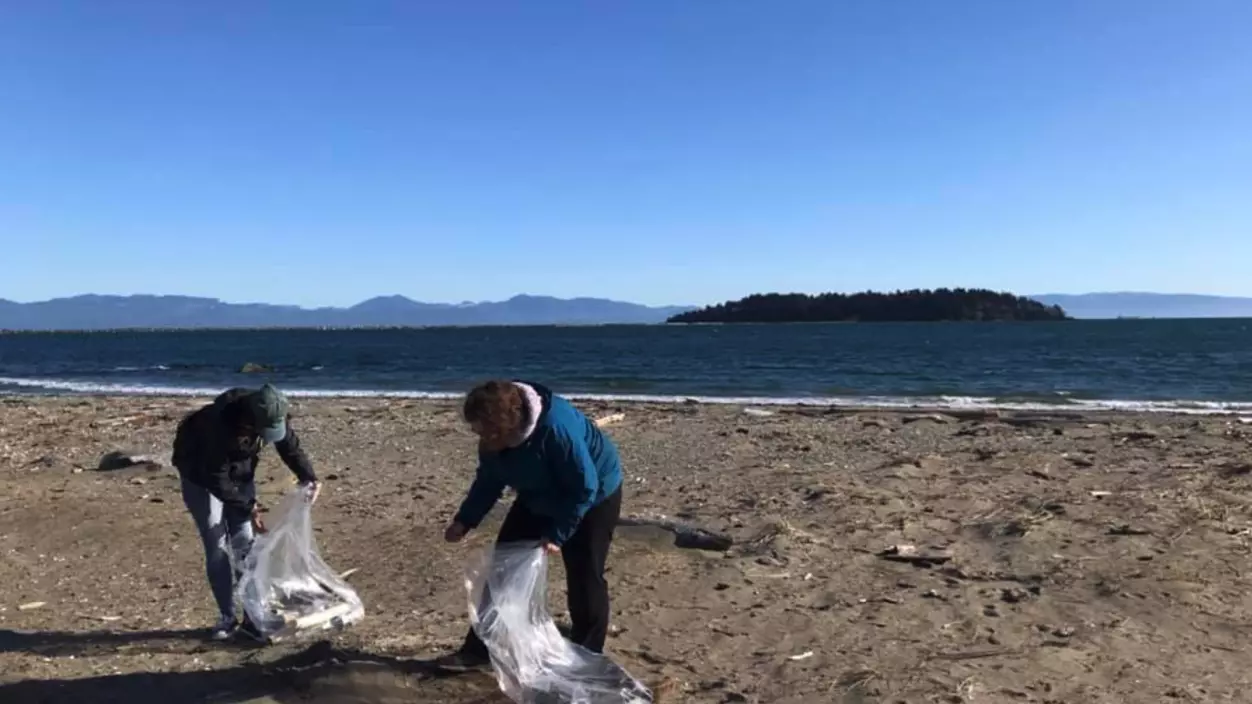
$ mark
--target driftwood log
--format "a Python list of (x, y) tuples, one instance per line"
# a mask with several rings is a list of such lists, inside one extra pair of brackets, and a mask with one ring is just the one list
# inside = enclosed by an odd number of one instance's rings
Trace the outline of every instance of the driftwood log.
[(304, 630), (317, 627), (347, 615), (352, 612), (355, 606), (346, 602), (314, 613), (302, 616), (288, 612), (282, 613), (285, 624), (289, 627), (298, 630)]
[(713, 532), (685, 523), (662, 517), (623, 516), (618, 518), (618, 526), (656, 527), (674, 534), (674, 546), (681, 548), (723, 552), (733, 546), (734, 540), (727, 535)]
[(105, 454), (100, 460), (97, 466), (97, 471), (107, 472), (136, 467), (142, 467), (152, 472), (163, 468), (162, 462), (152, 456), (118, 451), (112, 451)]

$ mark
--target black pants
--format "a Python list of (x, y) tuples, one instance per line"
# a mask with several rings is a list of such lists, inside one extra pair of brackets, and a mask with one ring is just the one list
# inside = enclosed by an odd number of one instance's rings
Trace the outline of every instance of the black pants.
[[(610, 616), (610, 600), (604, 574), (607, 557), (621, 508), (622, 492), (620, 488), (586, 513), (575, 532), (562, 547), (561, 553), (567, 576), (568, 606), (571, 618), (570, 640), (594, 652), (602, 652), (608, 631)], [(550, 519), (532, 513), (519, 501), (515, 501), (502, 524), (496, 540), (497, 544), (521, 541), (540, 541), (550, 524)], [(471, 627), (463, 645), (466, 652), (483, 657), (488, 655), (486, 646)]]

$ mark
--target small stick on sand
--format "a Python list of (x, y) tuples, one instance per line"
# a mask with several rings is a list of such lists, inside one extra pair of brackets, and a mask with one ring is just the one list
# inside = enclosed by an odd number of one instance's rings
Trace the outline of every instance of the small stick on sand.
[(625, 419), (625, 413), (613, 413), (599, 418), (594, 421), (598, 427), (605, 427), (612, 424), (620, 422)]

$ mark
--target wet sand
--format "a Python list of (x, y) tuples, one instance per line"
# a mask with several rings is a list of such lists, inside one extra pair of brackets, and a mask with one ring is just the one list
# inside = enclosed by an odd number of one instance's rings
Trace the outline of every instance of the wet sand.
[[(1252, 534), (1252, 425), (1231, 417), (1146, 415), (967, 415), (777, 408), (762, 416), (731, 406), (583, 403), (591, 415), (625, 414), (607, 429), (619, 444), (626, 467), (626, 513), (673, 517), (733, 537), (729, 551), (675, 548), (671, 534), (652, 528), (622, 528), (610, 558), (615, 625), (608, 651), (629, 670), (681, 702), (1089, 702), (1240, 701), (1249, 683), (1249, 538)], [(329, 640), (259, 648), (205, 643), (201, 636), (215, 614), (202, 574), (202, 552), (171, 469), (153, 466), (97, 472), (99, 458), (111, 449), (147, 454), (164, 463), (176, 422), (195, 402), (186, 398), (0, 398), (0, 702), (499, 702), (487, 676), (443, 677), (422, 660), (457, 645), (466, 627), (462, 571), (467, 551), (490, 541), (501, 511), (463, 546), (445, 546), (440, 534), (473, 474), (473, 443), (450, 402), (308, 399), (299, 403), (296, 424), (327, 487), (314, 514), (323, 555), (334, 568), (347, 571), (368, 606), (366, 620)], [(262, 500), (271, 503), (293, 484), (272, 451), (260, 469)], [(552, 568), (552, 607), (560, 622), (565, 607), (560, 565)]]

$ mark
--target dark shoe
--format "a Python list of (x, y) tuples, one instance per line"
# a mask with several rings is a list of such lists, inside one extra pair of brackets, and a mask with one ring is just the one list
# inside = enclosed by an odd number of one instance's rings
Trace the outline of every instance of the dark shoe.
[(465, 650), (458, 651), (433, 659), (432, 664), (440, 669), (452, 672), (467, 672), (483, 670), (490, 667), (491, 663), (489, 656)]
[(267, 636), (263, 635), (251, 620), (245, 617), (242, 623), (236, 630), (236, 634), (242, 637), (261, 644), (266, 644), (270, 641)]
[(223, 616), (214, 627), (210, 630), (210, 638), (214, 641), (224, 641), (228, 640), (234, 635), (238, 628), (236, 620), (233, 616), (229, 617)]

